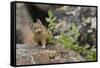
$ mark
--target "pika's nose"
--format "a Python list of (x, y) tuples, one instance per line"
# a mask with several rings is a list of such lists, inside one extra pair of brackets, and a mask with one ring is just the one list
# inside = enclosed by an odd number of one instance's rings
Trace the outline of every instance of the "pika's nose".
[(39, 35), (41, 33), (41, 29), (39, 29), (38, 32)]

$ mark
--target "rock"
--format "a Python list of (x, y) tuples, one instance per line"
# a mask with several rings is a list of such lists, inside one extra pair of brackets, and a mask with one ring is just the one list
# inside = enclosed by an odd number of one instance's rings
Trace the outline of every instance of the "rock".
[(29, 21), (32, 21), (31, 17), (27, 9), (28, 8), (26, 8), (24, 3), (17, 3), (16, 6), (16, 43), (25, 44), (32, 43), (32, 32), (29, 25)]
[(19, 65), (27, 65), (32, 64), (34, 63), (30, 60), (34, 60), (33, 59), (31, 56), (30, 52), (28, 50), (24, 49), (16, 49), (16, 64)]
[(52, 46), (48, 45), (46, 49), (39, 48), (42, 47), (38, 45), (34, 45), (20, 44), (15, 45), (17, 46), (16, 51), (16, 59), (17, 65), (21, 65), (36, 64), (43, 64), (56, 63), (60, 63), (71, 62), (75, 62), (84, 61), (84, 60), (79, 54), (74, 51), (69, 49), (65, 49), (60, 45), (50, 45)]
[(97, 21), (96, 23), (96, 17), (92, 17), (94, 18), (91, 18), (91, 28), (95, 28), (96, 30), (96, 25)]

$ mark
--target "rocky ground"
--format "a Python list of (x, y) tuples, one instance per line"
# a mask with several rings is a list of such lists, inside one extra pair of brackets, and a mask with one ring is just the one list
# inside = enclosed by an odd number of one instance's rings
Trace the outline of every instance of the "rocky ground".
[(59, 44), (55, 45), (48, 45), (46, 49), (42, 49), (41, 46), (37, 45), (33, 45), (21, 44), (17, 44), (16, 47), (16, 61), (17, 65), (23, 65), (38, 64), (44, 64), (53, 63), (57, 63), (72, 62), (77, 62), (84, 61), (84, 57), (83, 59), (79, 54), (74, 51), (69, 49), (65, 49), (61, 46)]

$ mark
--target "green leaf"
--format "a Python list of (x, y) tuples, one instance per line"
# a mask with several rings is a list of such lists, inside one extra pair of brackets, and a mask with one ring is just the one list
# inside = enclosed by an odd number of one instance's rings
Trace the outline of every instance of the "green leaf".
[(53, 23), (56, 19), (56, 17), (55, 17), (52, 19)]
[(53, 17), (53, 13), (50, 9), (48, 12), (49, 17), (52, 18)]
[(75, 31), (76, 30), (76, 26), (75, 23), (72, 23), (72, 30)]
[(96, 53), (96, 48), (92, 48), (90, 51), (94, 53)]
[(52, 20), (49, 18), (45, 18), (47, 22), (50, 22)]
[(90, 47), (91, 46), (87, 44), (83, 47), (86, 49)]

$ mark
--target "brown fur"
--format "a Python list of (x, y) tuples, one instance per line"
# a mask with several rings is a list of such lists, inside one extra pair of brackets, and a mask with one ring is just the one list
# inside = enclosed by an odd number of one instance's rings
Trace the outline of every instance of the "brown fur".
[(49, 32), (48, 30), (43, 24), (42, 26), (42, 22), (38, 19), (36, 23), (30, 23), (32, 31), (33, 31), (33, 42), (36, 43), (41, 42), (42, 46), (42, 48), (46, 48), (46, 43), (48, 39), (51, 34), (50, 30)]

